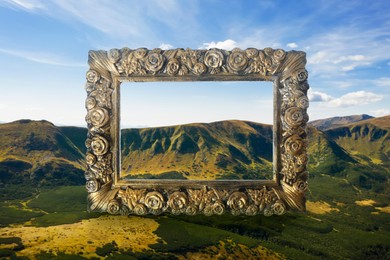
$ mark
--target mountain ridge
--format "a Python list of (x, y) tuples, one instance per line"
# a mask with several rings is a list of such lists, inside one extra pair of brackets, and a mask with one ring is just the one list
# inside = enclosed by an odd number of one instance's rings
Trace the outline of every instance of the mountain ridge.
[(361, 121), (373, 118), (375, 117), (365, 114), (359, 114), (361, 115), (340, 116), (332, 117), (321, 119), (311, 121), (307, 124), (316, 127), (317, 129), (325, 131), (326, 130), (337, 127), (346, 125), (347, 124)]
[(84, 165), (84, 155), (80, 149), (57, 127), (53, 124), (45, 120), (36, 121), (24, 119), (8, 123), (0, 124), (0, 181), (7, 183), (15, 183), (30, 182), (37, 186), (46, 185), (81, 184), (84, 182), (82, 176)]
[[(131, 178), (237, 179), (271, 178), (272, 168), (272, 126), (249, 121), (227, 120), (210, 123), (196, 123), (164, 127), (124, 129), (122, 135), (123, 168), (133, 170)], [(37, 180), (38, 184), (42, 182), (50, 182), (58, 178), (66, 182), (66, 175), (73, 176), (71, 181), (80, 184), (84, 182), (83, 177), (86, 128), (56, 126), (47, 121), (20, 120), (10, 123), (0, 124), (0, 176), (3, 181), (11, 176), (26, 180)], [(390, 115), (351, 123), (323, 131), (317, 129), (309, 124), (307, 128), (308, 138), (309, 171), (311, 175), (323, 174), (343, 178), (357, 186), (379, 190), (388, 189), (387, 181), (389, 174), (389, 127)], [(3, 130), (13, 125), (13, 129)]]

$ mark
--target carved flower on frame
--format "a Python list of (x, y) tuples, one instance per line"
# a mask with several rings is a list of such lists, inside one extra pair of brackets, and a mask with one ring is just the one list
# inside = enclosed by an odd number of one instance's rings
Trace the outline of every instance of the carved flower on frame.
[(100, 75), (94, 70), (89, 70), (88, 72), (87, 70), (86, 77), (87, 81), (91, 83), (95, 83), (100, 79)]
[(293, 186), (296, 190), (302, 193), (303, 193), (307, 190), (308, 186), (306, 181), (300, 180), (299, 180), (295, 182)]
[(203, 54), (199, 51), (194, 50), (186, 48), (188, 49), (186, 49), (187, 55), (189, 58), (189, 62), (190, 60), (192, 64), (196, 64), (198, 62), (202, 55)]
[(234, 72), (238, 72), (243, 70), (246, 68), (248, 64), (248, 60), (244, 52), (239, 49), (234, 49), (230, 55), (228, 57), (227, 62), (228, 68)]
[(103, 168), (98, 166), (100, 165), (97, 162), (97, 165), (92, 166), (91, 169), (94, 173), (96, 177), (96, 178), (100, 179), (104, 179), (103, 178), (105, 174), (105, 172)]
[(296, 100), (296, 102), (297, 106), (303, 109), (307, 109), (309, 106), (309, 102), (308, 98), (304, 95), (299, 96)]
[(193, 205), (190, 205), (186, 208), (185, 213), (188, 215), (196, 215), (198, 211), (198, 210), (197, 206)]
[(100, 188), (100, 183), (95, 179), (90, 179), (86, 181), (86, 188), (89, 193), (92, 193), (98, 191)]
[(95, 83), (86, 82), (85, 87), (86, 92), (89, 93), (93, 91), (94, 89), (95, 91)]
[(119, 202), (115, 199), (114, 199), (110, 201), (107, 206), (107, 212), (111, 214), (118, 214), (120, 210), (120, 206)]
[(91, 148), (95, 155), (103, 155), (107, 153), (108, 149), (108, 141), (104, 138), (101, 136), (97, 135), (92, 138), (91, 144)]
[(102, 108), (94, 108), (89, 111), (88, 114), (89, 119), (92, 124), (93, 125), (97, 127), (101, 127), (105, 125), (106, 125), (109, 120), (109, 117), (108, 112), (106, 109)]
[(271, 216), (273, 215), (273, 211), (270, 207), (266, 207), (263, 212), (264, 216), (268, 216), (266, 217)]
[(88, 110), (89, 110), (95, 107), (97, 102), (96, 101), (93, 97), (88, 97), (86, 100), (85, 105)]
[(95, 178), (95, 175), (93, 171), (89, 170), (88, 169), (85, 173), (85, 179), (88, 180)]
[(220, 199), (217, 194), (216, 190), (213, 189), (208, 191), (207, 192), (204, 197), (204, 200), (206, 204), (212, 204)]
[(268, 47), (269, 48), (264, 48), (264, 50), (263, 50), (265, 54), (269, 57), (272, 57), (274, 52), (274, 50), (273, 49)]
[(223, 53), (216, 49), (211, 49), (207, 51), (204, 58), (204, 63), (209, 67), (214, 68), (218, 68), (222, 66), (224, 59)]
[(300, 153), (301, 152), (303, 147), (304, 147), (304, 143), (303, 139), (299, 136), (295, 134), (291, 136), (286, 139), (284, 145), (286, 152), (292, 154), (292, 155), (296, 155)]
[(222, 215), (225, 211), (225, 207), (222, 202), (218, 201), (216, 201), (216, 202), (212, 204), (208, 204), (204, 209), (203, 212), (206, 216), (210, 216), (215, 214), (218, 215)]
[(87, 138), (85, 142), (86, 149), (87, 147), (89, 149), (91, 146), (92, 139), (91, 138)]
[(91, 154), (92, 153), (87, 153), (85, 157), (86, 158), (86, 162), (88, 165), (92, 165), (95, 164), (97, 159), (96, 159), (95, 155)]
[(145, 189), (133, 189), (127, 188), (124, 195), (127, 201), (127, 203), (130, 209), (133, 209), (138, 202), (143, 198), (146, 191)]
[(179, 72), (180, 66), (180, 64), (178, 60), (174, 58), (173, 58), (169, 60), (166, 67), (167, 73), (170, 75), (175, 75)]
[(179, 191), (172, 193), (169, 197), (168, 201), (168, 205), (172, 210), (172, 212), (179, 212), (187, 206), (188, 200), (187, 196), (184, 192), (180, 192)]
[(266, 74), (266, 70), (265, 69), (260, 61), (259, 61), (254, 60), (250, 62), (247, 71), (249, 73), (261, 73), (259, 74), (264, 75)]
[(307, 70), (303, 69), (299, 71), (298, 70), (297, 76), (297, 80), (300, 82), (302, 82), (306, 80), (308, 76)]
[(296, 173), (304, 171), (307, 163), (308, 158), (307, 157), (306, 153), (302, 154), (296, 157), (296, 163), (294, 169)]
[(225, 208), (224, 204), (220, 201), (217, 202), (212, 205), (212, 209), (213, 213), (217, 215), (221, 215), (225, 212)]
[(281, 214), (285, 213), (285, 207), (284, 203), (280, 200), (277, 200), (271, 207), (272, 210), (274, 214), (279, 215), (283, 215)]
[(205, 66), (206, 65), (200, 62), (199, 62), (195, 64), (193, 68), (193, 70), (194, 74), (199, 75), (203, 74), (207, 71), (207, 67)]
[(259, 209), (258, 210), (258, 206), (251, 204), (253, 205), (249, 205), (245, 211), (245, 213), (246, 215), (253, 216), (257, 214)]
[(147, 53), (147, 49), (145, 48), (139, 48), (135, 50), (134, 53), (134, 57), (137, 59), (141, 59), (145, 57)]
[(269, 190), (271, 191), (268, 191), (265, 195), (264, 199), (266, 204), (268, 205), (274, 200), (276, 196), (274, 192), (275, 191)]
[(264, 66), (266, 71), (272, 71), (273, 69), (273, 64), (271, 59), (267, 57), (268, 58), (265, 58), (264, 62)]
[(189, 200), (193, 202), (195, 205), (199, 206), (201, 203), (202, 202), (205, 191), (203, 190), (191, 189), (187, 189), (187, 192), (189, 196)]
[(286, 52), (285, 51), (281, 49), (278, 49), (274, 51), (273, 56), (274, 60), (278, 63), (279, 63), (284, 60), (286, 56)]
[(111, 108), (111, 94), (113, 90), (109, 88), (107, 86), (109, 83), (105, 84), (97, 84), (97, 87), (95, 91), (91, 92), (90, 96), (95, 98), (99, 106), (103, 107), (104, 106), (108, 108)]
[(227, 203), (230, 208), (235, 211), (239, 211), (245, 208), (247, 204), (247, 196), (242, 192), (233, 192), (229, 197)]
[(245, 50), (245, 52), (247, 56), (247, 57), (252, 59), (256, 57), (259, 53), (259, 51), (257, 49), (253, 48), (249, 48)]
[(109, 50), (108, 54), (108, 58), (112, 63), (116, 63), (121, 57), (120, 51), (117, 49), (112, 49), (110, 50)]
[(145, 215), (147, 214), (147, 210), (145, 206), (142, 204), (139, 203), (135, 204), (135, 205), (133, 209), (134, 213), (138, 215)]
[(178, 75), (183, 76), (183, 75), (187, 75), (189, 71), (188, 71), (187, 67), (183, 65), (183, 67), (182, 65), (178, 72)]
[(162, 209), (164, 204), (164, 200), (162, 194), (156, 191), (152, 191), (152, 192), (147, 193), (145, 197), (145, 205), (149, 208), (153, 210), (158, 210)]
[(265, 196), (267, 192), (266, 188), (264, 188), (260, 190), (256, 189), (257, 190), (249, 189), (248, 188), (247, 192), (251, 199), (255, 204), (256, 205), (260, 205), (260, 204), (264, 199)]
[(306, 123), (307, 117), (306, 113), (300, 108), (296, 107), (293, 107), (289, 108), (285, 111), (284, 120), (286, 124), (290, 127), (297, 127), (303, 124), (304, 123)]
[(110, 83), (108, 81), (104, 80), (103, 79), (101, 83), (97, 83), (96, 85), (96, 89), (100, 95), (100, 93), (104, 93), (108, 90)]
[(309, 89), (309, 85), (308, 85), (307, 81), (300, 82), (296, 79), (292, 77), (291, 77), (284, 81), (284, 87), (294, 91), (297, 90), (303, 92), (308, 90)]
[(142, 75), (146, 74), (146, 71), (144, 70), (142, 65), (139, 59), (135, 58), (134, 59), (134, 55), (129, 55), (126, 67), (125, 66), (127, 75), (135, 74), (139, 74)]
[(145, 68), (149, 71), (150, 71), (154, 73), (158, 72), (163, 67), (164, 63), (164, 56), (158, 53), (150, 53), (146, 56), (145, 61)]

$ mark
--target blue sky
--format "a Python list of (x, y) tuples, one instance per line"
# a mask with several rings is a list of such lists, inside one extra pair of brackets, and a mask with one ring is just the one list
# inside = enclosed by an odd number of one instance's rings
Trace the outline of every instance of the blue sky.
[[(85, 125), (84, 119), (85, 113), (84, 102), (86, 95), (84, 88), (88, 51), (92, 50), (128, 47), (167, 48), (210, 48), (214, 47), (226, 49), (255, 47), (261, 49), (266, 47), (301, 50), (307, 53), (311, 101), (309, 111), (310, 120), (322, 118), (365, 113), (375, 116), (390, 115), (390, 4), (386, 1), (312, 1), (246, 1), (220, 0), (191, 1), (177, 0), (151, 1), (75, 0), (1, 0), (0, 5), (0, 76), (2, 80), (0, 100), (0, 121), (7, 122), (24, 118), (45, 119), (59, 125)], [(192, 122), (206, 122), (228, 119), (242, 119), (267, 123), (272, 123), (272, 83), (257, 83), (240, 84), (229, 83), (175, 84), (159, 83), (125, 84), (122, 88), (123, 125), (132, 126), (148, 126), (167, 125)]]

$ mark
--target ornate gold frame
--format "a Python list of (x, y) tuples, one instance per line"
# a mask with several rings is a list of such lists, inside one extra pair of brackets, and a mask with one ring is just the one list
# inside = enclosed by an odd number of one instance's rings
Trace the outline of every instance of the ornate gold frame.
[[(307, 189), (307, 181), (306, 124), (308, 120), (307, 112), (308, 104), (307, 91), (309, 87), (307, 80), (306, 56), (304, 52), (266, 48), (262, 50), (251, 48), (245, 50), (237, 49), (230, 51), (218, 49), (203, 50), (181, 49), (164, 50), (158, 49), (149, 50), (144, 48), (135, 49), (124, 48), (107, 51), (90, 51), (88, 60), (90, 68), (86, 75), (86, 85), (87, 97), (86, 101), (88, 132), (86, 143), (88, 151), (86, 155), (87, 169), (85, 175), (88, 194), (88, 210), (93, 211), (108, 212), (112, 214), (159, 214), (165, 212), (176, 214), (203, 214), (208, 215), (225, 213), (253, 215), (257, 214), (272, 215), (281, 215), (287, 210), (305, 211), (305, 198), (304, 194)], [(219, 180), (211, 181), (173, 180), (132, 180), (126, 182), (120, 179), (120, 83), (125, 81), (137, 82), (164, 81), (273, 81), (274, 96), (273, 157), (273, 180)]]

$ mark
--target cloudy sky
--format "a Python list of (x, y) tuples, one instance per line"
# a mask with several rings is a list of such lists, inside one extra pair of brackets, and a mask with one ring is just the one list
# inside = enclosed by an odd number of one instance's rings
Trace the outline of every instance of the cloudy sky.
[[(2, 81), (0, 87), (0, 122), (8, 122), (24, 118), (45, 119), (60, 125), (84, 125), (85, 110), (84, 105), (86, 94), (84, 89), (88, 50), (106, 50), (125, 47), (170, 48), (221, 48), (225, 49), (254, 47), (262, 49), (266, 47), (301, 50), (307, 53), (311, 101), (309, 111), (311, 120), (328, 117), (363, 113), (378, 116), (390, 114), (390, 6), (387, 1), (344, 1), (336, 0), (300, 1), (262, 0), (254, 1), (216, 0), (192, 1), (176, 0), (152, 1), (76, 0), (0, 0), (0, 76)], [(130, 126), (148, 126), (167, 125), (194, 122), (206, 122), (228, 119), (243, 119), (271, 124), (272, 112), (272, 83), (210, 83), (142, 83), (124, 84), (122, 90), (123, 124)]]

